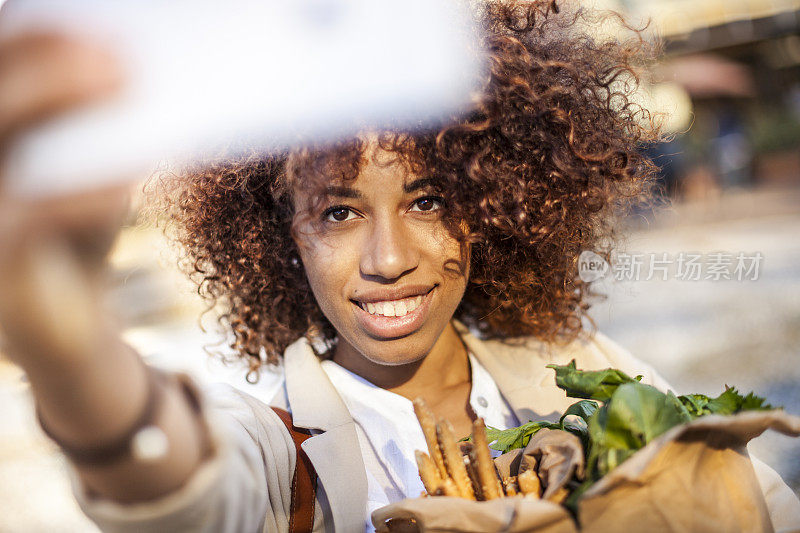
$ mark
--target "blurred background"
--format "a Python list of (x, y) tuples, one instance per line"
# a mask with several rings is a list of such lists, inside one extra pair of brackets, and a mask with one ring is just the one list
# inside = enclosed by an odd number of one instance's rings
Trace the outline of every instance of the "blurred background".
[[(647, 93), (652, 105), (670, 114), (667, 127), (674, 135), (670, 141), (651, 148), (651, 155), (660, 167), (661, 208), (641, 208), (624, 220), (629, 233), (622, 249), (645, 260), (639, 276), (605, 276), (597, 289), (609, 296), (590, 312), (599, 329), (637, 356), (655, 366), (679, 393), (698, 392), (716, 395), (728, 384), (768, 397), (768, 402), (800, 415), (800, 119), (800, 0), (630, 0), (604, 2), (599, 6), (623, 11), (634, 21), (651, 20), (650, 31), (664, 38), (665, 54), (653, 69)], [(211, 315), (204, 315), (205, 333), (198, 320), (205, 308), (191, 285), (175, 268), (175, 257), (152, 221), (139, 221), (134, 211), (113, 252), (114, 291), (111, 299), (126, 327), (126, 337), (151, 363), (192, 373), (199, 381), (226, 381), (264, 399), (271, 396), (275, 380), (267, 373), (256, 386), (245, 383), (243, 369), (210, 359), (204, 348), (221, 340)], [(0, 532), (97, 531), (81, 514), (70, 495), (65, 462), (34, 424), (32, 405), (22, 373), (0, 357)], [(752, 443), (750, 451), (775, 468), (796, 491), (800, 491), (800, 440), (767, 433)], [(714, 253), (735, 258), (739, 253), (753, 258), (760, 252), (759, 272), (745, 277), (711, 275)], [(689, 253), (700, 255), (703, 270), (697, 281), (679, 276), (677, 257)], [(653, 276), (647, 272), (652, 258), (661, 259), (663, 269)]]

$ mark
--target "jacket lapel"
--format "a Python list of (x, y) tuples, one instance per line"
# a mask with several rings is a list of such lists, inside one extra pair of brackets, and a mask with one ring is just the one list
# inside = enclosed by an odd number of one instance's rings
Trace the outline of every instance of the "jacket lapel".
[(284, 357), (287, 397), (294, 424), (298, 427), (320, 430), (324, 432), (308, 438), (301, 446), (312, 462), (330, 503), (335, 531), (356, 531), (364, 529), (367, 489), (366, 474), (354, 422), (341, 398), (328, 378), (307, 339), (303, 337), (285, 349)]

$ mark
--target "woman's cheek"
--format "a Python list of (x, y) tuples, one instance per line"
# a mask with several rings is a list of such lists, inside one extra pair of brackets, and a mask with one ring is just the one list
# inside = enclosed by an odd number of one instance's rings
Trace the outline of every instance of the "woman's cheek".
[(469, 272), (469, 247), (467, 244), (466, 253), (462, 254), (462, 245), (448, 232), (444, 226), (440, 223), (432, 227), (428, 226), (426, 235), (422, 238), (421, 242), (427, 242), (426, 248), (427, 252), (431, 258), (442, 270), (446, 276), (454, 278), (464, 277), (464, 284)]
[[(301, 253), (301, 258), (310, 284), (318, 303), (326, 314), (334, 306), (342, 302), (346, 302), (346, 290), (348, 279), (352, 276), (353, 254), (344, 243), (329, 242), (322, 242), (310, 243)], [(357, 275), (358, 265), (356, 261), (355, 266)]]

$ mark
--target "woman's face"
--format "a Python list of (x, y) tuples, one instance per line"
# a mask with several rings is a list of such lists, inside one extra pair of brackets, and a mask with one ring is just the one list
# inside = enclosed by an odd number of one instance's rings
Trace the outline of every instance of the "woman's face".
[(339, 334), (337, 350), (352, 348), (372, 362), (387, 365), (400, 365), (420, 360), (430, 352), (452, 317), (464, 294), (468, 277), (468, 261), (462, 262), (459, 243), (445, 230), (442, 220), (443, 202), (434, 192), (429, 181), (410, 174), (401, 163), (393, 162), (393, 156), (370, 145), (360, 174), (355, 180), (331, 183), (326, 200), (318, 211), (308, 211), (311, 199), (301, 191), (295, 191), (296, 212), (309, 216), (295, 216), (295, 233), (303, 265), (318, 305)]

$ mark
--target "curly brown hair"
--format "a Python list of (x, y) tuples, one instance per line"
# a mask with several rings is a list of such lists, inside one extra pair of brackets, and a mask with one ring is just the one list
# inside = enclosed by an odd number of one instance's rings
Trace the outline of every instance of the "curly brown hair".
[[(560, 13), (553, 2), (491, 1), (480, 10), (489, 62), (482, 93), (470, 110), (436, 126), (417, 131), (387, 130), (379, 135), (380, 148), (395, 153), (414, 173), (431, 177), (445, 200), (447, 230), (461, 242), (471, 244), (470, 281), (455, 316), (487, 337), (535, 336), (548, 342), (570, 341), (585, 331), (589, 297), (596, 296), (578, 276), (577, 261), (582, 250), (592, 250), (608, 258), (618, 232), (613, 216), (618, 210), (650, 196), (656, 167), (641, 152), (644, 144), (657, 139), (658, 129), (648, 111), (635, 104), (632, 96), (639, 82), (638, 74), (655, 50), (633, 29), (626, 40), (593, 38), (589, 30), (595, 20), (583, 12)], [(183, 246), (185, 266), (209, 304), (221, 306), (221, 320), (233, 333), (231, 348), (250, 365), (249, 380), (264, 362), (276, 363), (287, 345), (312, 330), (331, 346), (337, 334), (318, 307), (304, 273), (292, 234), (295, 213), (291, 195), (295, 187), (356, 178), (363, 161), (366, 141), (361, 137), (323, 147), (317, 146), (265, 155), (257, 153), (208, 161), (182, 172), (177, 180), (158, 179), (159, 185), (169, 185), (167, 194), (159, 187), (176, 240)]]

